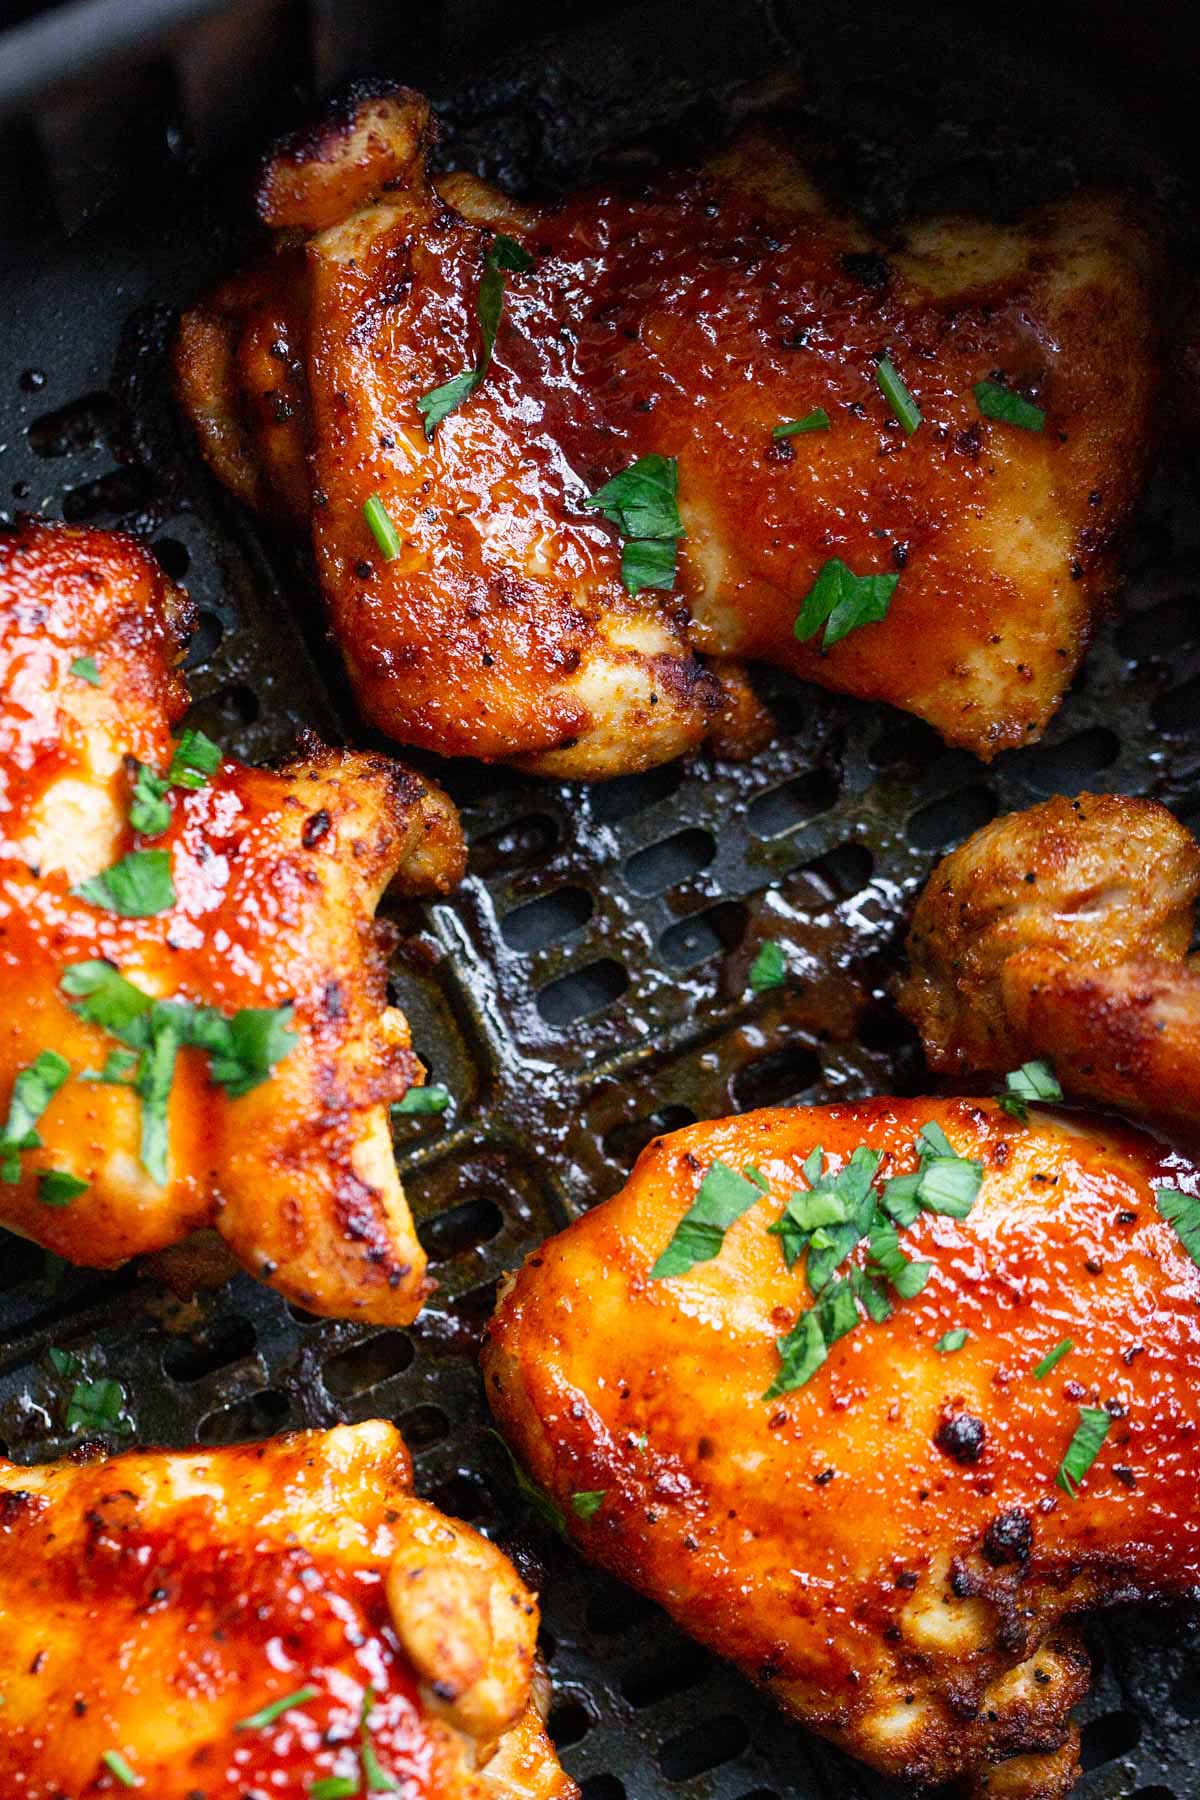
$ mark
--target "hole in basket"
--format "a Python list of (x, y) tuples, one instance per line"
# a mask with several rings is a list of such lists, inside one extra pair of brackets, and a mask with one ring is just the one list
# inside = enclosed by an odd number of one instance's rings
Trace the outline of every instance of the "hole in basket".
[(804, 865), (802, 872), (816, 878), (835, 900), (844, 900), (862, 891), (870, 882), (874, 869), (874, 858), (865, 845), (849, 842), (836, 846), (824, 855)]
[(1200, 1719), (1200, 1674), (1189, 1670), (1175, 1683), (1170, 1696), (1171, 1704), (1177, 1714), (1186, 1719)]
[(997, 806), (996, 798), (988, 789), (981, 787), (968, 787), (932, 802), (912, 815), (908, 823), (908, 836), (914, 846), (924, 851), (942, 851), (959, 842), (995, 817)]
[(821, 1072), (820, 1058), (811, 1050), (799, 1045), (792, 1045), (773, 1052), (743, 1067), (732, 1079), (732, 1098), (734, 1107), (738, 1112), (791, 1103), (819, 1080)]
[(243, 683), (232, 683), (209, 696), (193, 710), (193, 715), (212, 723), (217, 734), (222, 728), (228, 731), (253, 724), (259, 717), (260, 703), (253, 689)]
[(63, 495), (62, 508), (64, 520), (69, 523), (82, 523), (106, 516), (122, 516), (144, 507), (150, 496), (150, 482), (140, 469), (130, 467), (111, 470), (91, 481), (66, 490)]
[(449, 1432), (450, 1422), (446, 1414), (437, 1405), (425, 1404), (413, 1409), (401, 1416), (397, 1423), (406, 1444), (411, 1451), (420, 1451), (440, 1442)]
[(1136, 1789), (1130, 1800), (1177, 1800), (1172, 1790), (1160, 1784), (1155, 1784), (1150, 1786)]
[(659, 952), (663, 961), (673, 969), (682, 969), (694, 966), (714, 956), (727, 953), (740, 944), (746, 928), (747, 910), (740, 902), (725, 901), (666, 928), (659, 939)]
[(749, 1730), (742, 1720), (730, 1715), (723, 1715), (703, 1722), (665, 1743), (659, 1753), (659, 1765), (665, 1778), (673, 1782), (690, 1780), (742, 1754), (749, 1744)]
[(636, 853), (625, 864), (625, 880), (635, 893), (645, 896), (656, 894), (676, 885), (706, 866), (713, 859), (716, 849), (715, 841), (709, 832), (697, 826), (680, 831)]
[(40, 1279), (44, 1273), (46, 1253), (39, 1246), (0, 1229), (0, 1291), (5, 1291)]
[(471, 1472), (459, 1469), (434, 1487), (427, 1496), (431, 1503), (452, 1516), (471, 1522), (489, 1520), (494, 1516), (495, 1508), (491, 1494), (483, 1478)]
[(629, 977), (624, 967), (613, 959), (601, 959), (550, 983), (537, 994), (537, 1006), (542, 1019), (553, 1028), (563, 1028), (578, 1020), (605, 1009), (623, 994), (629, 983)]
[(681, 1644), (672, 1650), (630, 1670), (622, 1680), (621, 1690), (628, 1703), (638, 1709), (654, 1705), (695, 1685), (705, 1677), (712, 1665), (710, 1656), (696, 1644)]
[(742, 1796), (740, 1800), (781, 1800), (781, 1796), (774, 1790), (766, 1788), (757, 1788)]
[(109, 439), (113, 426), (114, 408), (110, 396), (102, 392), (93, 392), (81, 397), (59, 409), (45, 414), (30, 423), (27, 434), (30, 447), (40, 457), (58, 457), (101, 446)]
[(564, 939), (587, 924), (594, 910), (594, 899), (584, 888), (567, 887), (524, 904), (507, 913), (501, 921), (501, 933), (506, 943), (513, 949), (523, 953), (531, 953)]
[(682, 765), (677, 761), (635, 775), (623, 776), (595, 787), (590, 792), (590, 804), (593, 818), (601, 824), (614, 824), (641, 811), (673, 795), (682, 781)]
[(839, 783), (831, 773), (825, 770), (813, 770), (792, 779), (759, 795), (750, 803), (747, 814), (748, 828), (757, 836), (769, 838), (781, 835), (811, 820), (829, 809), (838, 797)]
[(1019, 771), (1030, 789), (1039, 794), (1075, 793), (1096, 774), (1112, 765), (1120, 752), (1120, 740), (1114, 732), (1102, 727), (1094, 727), (1057, 744), (1033, 747), (1020, 753)]
[(272, 1435), (283, 1428), (288, 1419), (289, 1405), (286, 1395), (268, 1388), (231, 1406), (211, 1413), (201, 1420), (197, 1428), (197, 1440), (203, 1444), (225, 1445)]
[(200, 609), (197, 614), (196, 628), (188, 644), (184, 665), (189, 670), (203, 666), (214, 656), (224, 637), (224, 625), (217, 614), (207, 609)]
[(586, 1619), (589, 1630), (599, 1635), (609, 1635), (626, 1632), (653, 1614), (655, 1609), (651, 1601), (632, 1590), (615, 1585), (603, 1588), (592, 1596), (587, 1605)]
[(580, 1792), (581, 1800), (625, 1800), (626, 1791), (624, 1785), (617, 1777), (607, 1773), (599, 1773), (583, 1780), (580, 1784)]
[(639, 1120), (622, 1122), (610, 1129), (603, 1141), (604, 1153), (630, 1166), (644, 1148), (656, 1137), (681, 1129), (695, 1121), (696, 1115), (691, 1109), (683, 1105), (668, 1105)]
[(1146, 660), (1174, 651), (1195, 641), (1199, 616), (1197, 596), (1177, 596), (1143, 613), (1127, 618), (1117, 630), (1117, 642), (1122, 654), (1136, 661)]
[(151, 547), (154, 554), (167, 576), (174, 581), (182, 581), (189, 569), (191, 562), (190, 552), (180, 540), (169, 536), (165, 536), (153, 541)]
[(1153, 722), (1160, 729), (1173, 735), (1190, 735), (1195, 731), (1200, 709), (1200, 677), (1195, 677), (1173, 689), (1156, 701), (1152, 709)]
[(255, 1349), (256, 1335), (253, 1325), (244, 1318), (229, 1317), (216, 1320), (192, 1337), (175, 1341), (167, 1345), (162, 1356), (162, 1366), (165, 1374), (174, 1381), (184, 1383), (194, 1381), (249, 1355)]
[(481, 837), (470, 846), (469, 859), (471, 871), (483, 878), (528, 865), (549, 853), (558, 841), (559, 833), (557, 824), (551, 816), (533, 814)]
[(424, 1347), (436, 1355), (453, 1354), (474, 1354), (478, 1349), (485, 1326), (494, 1311), (498, 1279), (493, 1279), (449, 1301), (439, 1310), (429, 1306), (423, 1309), (413, 1328), (416, 1335)]
[(341, 1399), (352, 1398), (370, 1390), (381, 1382), (404, 1371), (413, 1361), (414, 1349), (409, 1338), (401, 1332), (385, 1331), (331, 1358), (324, 1364), (323, 1375), (326, 1389), (330, 1395)]
[(589, 1709), (577, 1695), (564, 1694), (552, 1705), (547, 1722), (548, 1731), (557, 1749), (562, 1750), (581, 1741), (591, 1729), (595, 1721)]
[(474, 1197), (423, 1223), (418, 1230), (419, 1239), (433, 1263), (445, 1262), (479, 1248), (496, 1237), (503, 1227), (503, 1214), (494, 1201), (484, 1197)]
[(1087, 1723), (1081, 1732), (1081, 1761), (1084, 1771), (1104, 1765), (1128, 1754), (1138, 1745), (1142, 1731), (1141, 1723), (1133, 1713), (1119, 1711), (1104, 1715)]
[(923, 773), (944, 754), (945, 748), (936, 731), (922, 721), (910, 720), (901, 724), (878, 739), (871, 749), (870, 756), (872, 764), (879, 770), (892, 770), (918, 776)]

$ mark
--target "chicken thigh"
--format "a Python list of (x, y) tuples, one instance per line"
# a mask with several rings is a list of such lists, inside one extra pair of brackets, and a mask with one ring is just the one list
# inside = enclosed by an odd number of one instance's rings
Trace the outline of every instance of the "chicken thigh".
[(1068, 1792), (1078, 1767), (1070, 1710), (1086, 1690), (1089, 1666), (1069, 1620), (1086, 1607), (1192, 1591), (1200, 1577), (1200, 1525), (1194, 1504), (1200, 1334), (1200, 1171), (1120, 1124), (1031, 1108), (1023, 1122), (989, 1100), (882, 1100), (753, 1114), (691, 1127), (650, 1144), (623, 1190), (536, 1251), (503, 1293), (484, 1348), (486, 1391), (509, 1442), (556, 1503), (583, 1552), (640, 1587), (706, 1644), (734, 1661), (797, 1717), (886, 1773), (924, 1783), (958, 1780), (974, 1795), (1053, 1799)]
[(372, 913), (389, 881), (408, 892), (444, 891), (461, 873), (464, 851), (456, 813), (442, 792), (388, 759), (315, 747), (278, 772), (243, 767), (193, 731), (174, 736), (188, 699), (176, 666), (189, 603), (130, 538), (34, 524), (0, 540), (0, 954), (6, 997), (0, 1092), (8, 1109), (1, 1142), (0, 1222), (70, 1260), (107, 1268), (214, 1224), (244, 1267), (311, 1311), (397, 1324), (413, 1318), (425, 1289), (424, 1263), (393, 1160), (387, 1108), (423, 1077), (403, 1015), (386, 1004), (386, 961)]
[(402, 89), (365, 97), (275, 154), (259, 188), (259, 216), (277, 235), (280, 253), (195, 306), (183, 320), (176, 360), (180, 392), (213, 468), (250, 503), (311, 524), (322, 585), (363, 714), (400, 741), (571, 776), (608, 776), (663, 761), (694, 745), (719, 722), (721, 690), (705, 659), (764, 659), (823, 686), (907, 708), (983, 758), (1038, 737), (1071, 679), (1112, 579), (1111, 545), (1142, 481), (1156, 380), (1154, 255), (1144, 228), (1115, 197), (1080, 195), (1006, 226), (964, 216), (924, 222), (882, 245), (818, 198), (782, 136), (755, 128), (696, 172), (671, 174), (635, 192), (588, 191), (547, 209), (517, 205), (470, 175), (427, 176), (433, 121), (421, 96)]
[(504, 1556), (473, 1530), (413, 1497), (408, 1452), (390, 1424), (371, 1422), (230, 1449), (130, 1453), (28, 1468), (0, 1462), (0, 1781), (8, 1800), (89, 1800), (136, 1788), (158, 1800), (212, 1800), (269, 1793), (276, 1800), (401, 1791), (415, 1800), (570, 1800), (577, 1791), (559, 1767), (542, 1720), (548, 1695), (535, 1659), (538, 1607)]
[(1200, 887), (1200, 849), (1190, 832), (1156, 801), (1087, 793), (1074, 800), (1058, 797), (988, 824), (940, 862), (917, 903), (907, 943), (910, 970), (898, 990), (899, 1005), (920, 1033), (931, 1068), (956, 1074), (1011, 1070), (1028, 1058), (1048, 1058), (1065, 1089), (1119, 1107), (1186, 1121), (1200, 1120), (1200, 976), (1187, 963)]

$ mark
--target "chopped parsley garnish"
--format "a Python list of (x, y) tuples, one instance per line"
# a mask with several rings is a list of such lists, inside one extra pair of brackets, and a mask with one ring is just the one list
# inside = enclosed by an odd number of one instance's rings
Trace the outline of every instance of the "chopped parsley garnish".
[(790, 1333), (775, 1340), (782, 1365), (775, 1379), (763, 1395), (763, 1400), (772, 1399), (806, 1384), (825, 1362), (829, 1352), (815, 1305), (802, 1313)]
[(393, 560), (400, 555), (402, 546), (400, 538), (380, 496), (376, 493), (371, 495), (362, 507), (363, 517), (385, 561)]
[(393, 1103), (391, 1111), (398, 1116), (438, 1114), (444, 1113), (449, 1107), (452, 1098), (449, 1089), (439, 1083), (426, 1086), (416, 1086), (409, 1088), (400, 1101)]
[[(875, 1204), (871, 1184), (881, 1162), (880, 1154), (860, 1145), (838, 1174), (823, 1173), (824, 1151), (818, 1145), (806, 1159), (801, 1171), (810, 1187), (793, 1193), (781, 1218), (768, 1228), (770, 1234), (779, 1236), (785, 1262), (790, 1269), (804, 1250), (808, 1250), (807, 1276), (810, 1290), (817, 1295), (869, 1228)], [(824, 1232), (824, 1237), (814, 1243), (817, 1232)]]
[(785, 953), (777, 943), (768, 939), (762, 943), (750, 966), (748, 979), (752, 991), (759, 993), (783, 985), (786, 979), (787, 965)]
[(40, 1203), (52, 1207), (65, 1207), (89, 1189), (89, 1183), (66, 1171), (53, 1169), (39, 1171), (37, 1196)]
[(141, 1786), (141, 1781), (122, 1754), (115, 1750), (109, 1750), (102, 1753), (101, 1761), (123, 1787), (134, 1788)]
[(348, 1800), (359, 1793), (358, 1777), (334, 1775), (320, 1778), (312, 1784), (308, 1791), (309, 1800)]
[(863, 625), (884, 620), (899, 579), (899, 574), (875, 574), (858, 576), (839, 558), (832, 558), (823, 565), (803, 602), (794, 626), (794, 634), (801, 642), (812, 638), (824, 627), (822, 649), (828, 649)]
[(132, 828), (143, 836), (156, 837), (166, 831), (171, 821), (172, 809), (167, 797), (169, 783), (146, 764), (136, 762), (129, 814)]
[[(224, 1087), (231, 1098), (241, 1097), (262, 1083), (298, 1040), (291, 1028), (293, 1006), (244, 1009), (228, 1018), (215, 1009), (180, 1000), (156, 1000), (136, 987), (107, 962), (96, 960), (68, 966), (59, 983), (81, 1017), (105, 1029), (138, 1054), (130, 1082), (142, 1103), (141, 1160), (145, 1169), (161, 1186), (167, 1179), (168, 1106), (178, 1052), (185, 1047), (199, 1048), (208, 1054), (210, 1080)], [(113, 1083), (125, 1080), (126, 1063), (117, 1064), (121, 1073), (111, 1072), (112, 1055), (96, 1079)]]
[(1095, 1461), (1107, 1437), (1113, 1420), (1104, 1408), (1080, 1407), (1079, 1422), (1056, 1476), (1056, 1484), (1073, 1498), (1076, 1494), (1080, 1485)]
[(911, 435), (922, 422), (922, 415), (915, 401), (890, 359), (885, 357), (877, 364), (876, 377), (879, 386), (906, 435)]
[(641, 458), (606, 482), (582, 503), (586, 508), (598, 510), (615, 525), (625, 540), (622, 553), (622, 582), (631, 595), (646, 587), (671, 590), (676, 576), (676, 540), (684, 535), (677, 503), (678, 458), (651, 454)]
[(552, 1530), (562, 1536), (566, 1536), (566, 1523), (562, 1512), (556, 1503), (526, 1472), (501, 1434), (489, 1427), (489, 1435), (495, 1438), (505, 1453), (518, 1491), (533, 1512)]
[(769, 1191), (769, 1181), (755, 1165), (743, 1165), (742, 1174), (749, 1180), (753, 1182), (765, 1193)]
[(925, 1287), (932, 1269), (932, 1264), (912, 1260), (901, 1247), (896, 1226), (891, 1220), (879, 1215), (868, 1235), (868, 1253), (867, 1272), (878, 1276), (887, 1281), (903, 1299), (914, 1298)]
[(1071, 1339), (1062, 1339), (1039, 1361), (1032, 1371), (1033, 1379), (1041, 1381), (1068, 1354), (1075, 1348)]
[(106, 870), (72, 889), (73, 894), (96, 906), (124, 917), (150, 917), (163, 913), (174, 905), (176, 897), (171, 874), (171, 860), (168, 850), (143, 849), (130, 852)]
[(830, 420), (827, 411), (822, 408), (815, 408), (801, 418), (782, 422), (772, 428), (772, 437), (777, 440), (796, 435), (819, 431), (826, 431), (830, 429)]
[(915, 1142), (921, 1160), (917, 1171), (890, 1179), (885, 1185), (882, 1197), (883, 1208), (902, 1228), (913, 1224), (922, 1209), (962, 1219), (968, 1215), (977, 1196), (983, 1175), (983, 1163), (959, 1157), (942, 1130), (933, 1122), (927, 1122)]
[(35, 1148), (42, 1143), (36, 1127), (50, 1102), (69, 1076), (70, 1066), (57, 1052), (45, 1050), (18, 1072), (13, 1085), (8, 1114), (0, 1141), (0, 1180), (10, 1185), (20, 1180), (20, 1157), (23, 1150)]
[(713, 1259), (719, 1254), (728, 1228), (762, 1197), (761, 1190), (723, 1162), (715, 1160), (707, 1171), (692, 1204), (677, 1225), (670, 1241), (649, 1272), (653, 1280), (684, 1274), (696, 1265)]
[(999, 1098), (998, 1105), (1007, 1113), (1022, 1123), (1027, 1122), (1030, 1102), (1055, 1102), (1063, 1100), (1063, 1091), (1049, 1064), (1043, 1060), (1033, 1060), (1005, 1076), (1005, 1093)]
[(423, 418), (426, 439), (431, 440), (441, 422), (477, 390), (484, 380), (491, 361), (503, 303), (506, 271), (526, 274), (533, 266), (534, 260), (525, 249), (511, 238), (501, 234), (495, 237), (486, 254), (477, 299), (477, 315), (480, 327), (481, 347), (479, 358), (473, 369), (464, 372), (418, 399), (417, 407)]
[(1154, 1189), (1158, 1214), (1173, 1228), (1190, 1259), (1200, 1267), (1200, 1200), (1169, 1186), (1158, 1186)]
[(582, 1520), (586, 1522), (594, 1518), (602, 1506), (607, 1490), (576, 1491), (571, 1497), (571, 1506), (574, 1513)]
[(91, 656), (81, 656), (74, 659), (69, 666), (69, 673), (93, 686), (100, 686), (101, 679), (96, 662)]
[(139, 1058), (135, 1051), (109, 1051), (103, 1066), (100, 1070), (88, 1070), (80, 1072), (77, 1077), (80, 1082), (107, 1085), (133, 1086)]
[(187, 728), (179, 736), (168, 771), (167, 781), (172, 785), (195, 791), (203, 788), (220, 767), (223, 755), (219, 746), (199, 729)]
[(93, 1380), (81, 1380), (76, 1383), (69, 1399), (65, 1422), (69, 1431), (129, 1433), (132, 1429), (131, 1424), (123, 1417), (126, 1401), (124, 1389), (116, 1379), (104, 1377)]
[(76, 1353), (52, 1346), (47, 1353), (52, 1367), (57, 1375), (64, 1378), (74, 1377), (81, 1373), (83, 1366), (82, 1360)]
[(267, 1727), (292, 1708), (300, 1706), (317, 1697), (319, 1690), (312, 1686), (304, 1686), (235, 1723), (235, 1729), (239, 1731), (258, 1731)]
[(1030, 431), (1041, 432), (1045, 424), (1045, 414), (1043, 410), (1002, 384), (990, 379), (985, 379), (976, 384), (973, 390), (981, 414)]
[(945, 1333), (935, 1346), (936, 1351), (943, 1354), (950, 1354), (959, 1351), (967, 1342), (970, 1335), (968, 1330), (964, 1328), (956, 1328)]
[(359, 1751), (365, 1789), (368, 1794), (397, 1791), (399, 1785), (382, 1767), (375, 1752), (370, 1733), (370, 1716), (374, 1707), (376, 1697), (374, 1688), (369, 1685), (365, 1690), (360, 1710), (359, 1729)]

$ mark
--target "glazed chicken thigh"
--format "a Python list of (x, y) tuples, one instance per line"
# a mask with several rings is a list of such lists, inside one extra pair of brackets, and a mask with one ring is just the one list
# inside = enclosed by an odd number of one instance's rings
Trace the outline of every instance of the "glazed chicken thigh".
[(756, 1114), (691, 1127), (650, 1144), (623, 1190), (536, 1251), (503, 1293), (484, 1348), (486, 1392), (506, 1435), (585, 1553), (652, 1596), (707, 1645), (733, 1660), (791, 1713), (884, 1772), (921, 1783), (959, 1780), (972, 1795), (1051, 1800), (1068, 1792), (1078, 1768), (1070, 1710), (1086, 1690), (1089, 1666), (1069, 1619), (1107, 1601), (1188, 1593), (1200, 1578), (1200, 1527), (1194, 1503), (1200, 1333), (1200, 1176), (1190, 1164), (1119, 1124), (1031, 1109), (1023, 1123), (989, 1100), (883, 1101)]
[(401, 1792), (416, 1800), (570, 1800), (577, 1791), (559, 1767), (542, 1722), (548, 1695), (535, 1659), (538, 1607), (504, 1556), (474, 1531), (414, 1497), (407, 1451), (391, 1425), (371, 1422), (231, 1448), (130, 1454), (29, 1468), (0, 1462), (0, 1781), (6, 1800), (86, 1800), (135, 1788), (157, 1800), (213, 1800), (270, 1793), (274, 1800), (308, 1800), (317, 1793)]
[(1009, 1071), (1028, 1058), (1049, 1058), (1064, 1089), (1122, 1108), (1185, 1121), (1200, 1121), (1200, 976), (1187, 961), (1200, 887), (1200, 849), (1190, 832), (1156, 801), (1087, 793), (1073, 800), (1058, 797), (988, 824), (940, 862), (917, 903), (907, 943), (909, 970), (897, 993), (900, 1006), (919, 1031), (932, 1069), (957, 1074)]
[(832, 688), (909, 709), (982, 757), (1038, 737), (1071, 679), (1112, 578), (1111, 545), (1142, 480), (1156, 374), (1154, 257), (1145, 230), (1115, 198), (1081, 195), (1006, 226), (964, 217), (925, 221), (883, 244), (818, 198), (783, 137), (755, 127), (696, 172), (668, 175), (635, 192), (588, 191), (547, 209), (516, 204), (470, 175), (427, 176), (433, 125), (424, 99), (400, 89), (366, 97), (276, 153), (259, 186), (259, 217), (277, 234), (278, 254), (221, 287), (184, 317), (176, 359), (180, 392), (211, 465), (248, 503), (311, 526), (327, 605), (364, 715), (400, 741), (570, 776), (607, 776), (663, 761), (698, 743), (722, 718), (722, 659), (762, 659)]
[(316, 747), (278, 772), (242, 767), (200, 735), (174, 736), (188, 699), (176, 669), (189, 603), (130, 538), (36, 524), (0, 540), (0, 954), (6, 997), (0, 1090), (5, 1106), (0, 1222), (70, 1260), (105, 1267), (169, 1246), (211, 1223), (248, 1270), (312, 1311), (395, 1323), (412, 1319), (425, 1289), (424, 1260), (394, 1166), (387, 1108), (423, 1077), (403, 1015), (386, 1004), (386, 963), (372, 914), (389, 881), (410, 893), (445, 889), (461, 874), (463, 851), (457, 816), (442, 792), (388, 759)]

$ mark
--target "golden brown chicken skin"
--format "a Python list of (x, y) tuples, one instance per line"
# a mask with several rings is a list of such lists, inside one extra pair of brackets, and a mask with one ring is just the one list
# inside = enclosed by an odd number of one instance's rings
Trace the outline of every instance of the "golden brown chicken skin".
[[(294, 511), (303, 452), (311, 453), (312, 528), (324, 591), (363, 712), (398, 740), (568, 775), (607, 775), (669, 759), (717, 725), (722, 700), (697, 657), (762, 658), (831, 688), (910, 709), (982, 757), (1038, 737), (1075, 671), (1112, 577), (1110, 546), (1142, 480), (1155, 382), (1154, 260), (1144, 231), (1115, 198), (1081, 195), (1006, 227), (963, 216), (924, 222), (882, 245), (819, 200), (782, 138), (756, 128), (697, 172), (669, 175), (637, 193), (589, 191), (546, 210), (516, 205), (469, 175), (426, 177), (429, 105), (409, 90), (364, 101), (275, 157), (259, 191), (259, 216), (278, 232), (284, 255), (197, 305), (183, 321), (177, 364), (181, 396), (215, 470), (251, 502)], [(616, 530), (583, 502), (608, 479), (648, 454), (677, 459), (682, 538), (675, 591), (624, 592)], [(517, 240), (535, 266), (509, 276), (494, 358), (483, 384), (426, 439), (417, 401), (476, 362), (480, 278), (496, 231)], [(830, 647), (793, 635), (799, 608), (823, 565), (836, 558), (857, 575), (899, 576), (887, 614)], [(1035, 400), (1047, 417), (1041, 432), (982, 416), (973, 389), (993, 378)], [(882, 357), (894, 364), (923, 418), (908, 437), (877, 382)], [(378, 494), (401, 540), (393, 560), (381, 558), (361, 509)], [(830, 428), (774, 439), (773, 428), (821, 409)]]
[[(881, 1101), (754, 1114), (688, 1128), (649, 1145), (623, 1191), (536, 1251), (510, 1285), (491, 1324), (483, 1358), (488, 1397), (511, 1444), (554, 1499), (583, 1551), (651, 1595), (701, 1640), (737, 1663), (796, 1716), (884, 1772), (923, 1783), (958, 1779), (975, 1795), (1052, 1799), (1068, 1792), (1078, 1766), (1069, 1710), (1085, 1692), (1089, 1667), (1068, 1619), (1108, 1600), (1184, 1593), (1200, 1577), (1200, 1526), (1194, 1504), (1200, 1271), (1156, 1206), (1155, 1182), (1195, 1190), (1198, 1171), (1118, 1123), (1032, 1111), (1022, 1124), (988, 1100)], [(860, 1316), (801, 1384), (781, 1393), (781, 1339), (812, 1309), (804, 1254), (789, 1271), (772, 1225), (811, 1179), (801, 1168), (818, 1145), (837, 1174), (863, 1145), (882, 1155), (874, 1184), (918, 1168), (914, 1140), (932, 1121), (959, 1156), (982, 1164), (980, 1189), (965, 1219), (924, 1210), (897, 1238), (908, 1258), (931, 1265), (923, 1287), (878, 1324)], [(674, 1275), (652, 1272), (716, 1162), (767, 1183), (708, 1259)], [(1084, 1409), (1104, 1410), (1109, 1433), (1071, 1498), (1055, 1481)], [(1039, 1379), (1039, 1362), (1066, 1338), (1075, 1348)], [(860, 1244), (837, 1279), (868, 1262)]]
[(28, 1468), (0, 1462), (0, 1782), (7, 1800), (89, 1800), (134, 1786), (158, 1800), (221, 1800), (235, 1794), (307, 1800), (321, 1782), (355, 1782), (354, 1792), (400, 1790), (415, 1800), (569, 1800), (576, 1790), (559, 1766), (544, 1728), (545, 1682), (535, 1662), (538, 1606), (505, 1557), (474, 1531), (413, 1497), (408, 1452), (390, 1424), (369, 1422), (233, 1448), (124, 1454)]
[(1074, 800), (1058, 797), (988, 824), (940, 862), (917, 903), (907, 942), (909, 969), (897, 992), (901, 1008), (919, 1031), (932, 1069), (955, 1074), (1009, 1071), (1028, 1058), (1048, 1058), (1065, 1089), (1124, 1108), (1190, 1121), (1200, 1120), (1200, 976), (1184, 961), (1192, 942), (1196, 901), (1200, 893), (1200, 849), (1191, 833), (1158, 802), (1113, 795), (1082, 795)]
[[(386, 961), (372, 913), (389, 881), (410, 892), (445, 889), (462, 871), (461, 829), (446, 795), (386, 758), (317, 748), (276, 773), (222, 758), (190, 788), (167, 780), (188, 695), (175, 669), (189, 604), (131, 538), (35, 524), (0, 540), (0, 963), (5, 989), (0, 1101), (7, 1109), (0, 1222), (71, 1260), (105, 1268), (173, 1244), (211, 1224), (248, 1270), (312, 1311), (393, 1323), (413, 1318), (425, 1289), (424, 1262), (393, 1161), (387, 1107), (423, 1076), (402, 1014), (386, 1005)], [(131, 818), (148, 770), (160, 779), (159, 816), (139, 833)], [(150, 880), (148, 892), (91, 885), (119, 864)], [(234, 1032), (233, 1049), (191, 1040)]]

